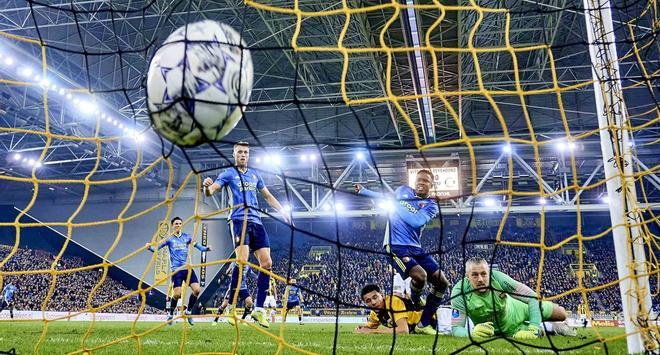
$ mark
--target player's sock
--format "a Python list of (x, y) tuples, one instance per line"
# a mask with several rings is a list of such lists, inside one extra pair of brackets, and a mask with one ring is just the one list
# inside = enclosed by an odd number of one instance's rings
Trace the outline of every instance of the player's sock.
[[(267, 294), (269, 288), (270, 278), (270, 274), (264, 272), (260, 272), (258, 276), (257, 285), (257, 297), (256, 304), (257, 308), (263, 307)], [(271, 270), (266, 270), (269, 271)]]
[(14, 308), (10, 308), (10, 318), (12, 319), (14, 318), (13, 309)]
[[(232, 275), (230, 285), (230, 290), (232, 290), (232, 291), (236, 289), (238, 282), (239, 274), (239, 270), (238, 263), (234, 268), (232, 272)], [(244, 273), (243, 277), (247, 276)]]
[(542, 329), (546, 332), (551, 333), (553, 332), (553, 322), (543, 322), (541, 328)]
[(435, 315), (440, 304), (442, 299), (443, 294), (435, 290), (435, 288), (431, 290), (431, 291), (427, 297), (426, 304), (423, 310), (420, 322), (421, 326), (425, 327), (432, 324), (434, 315)]
[(411, 283), (410, 287), (411, 293), (411, 301), (415, 304), (419, 304), (421, 300), (422, 293), (424, 289), (424, 286), (418, 287), (412, 282)]
[(170, 307), (169, 314), (173, 316), (174, 314), (174, 312), (177, 306), (177, 300), (173, 298), (170, 301)]
[(300, 323), (302, 323), (302, 316), (300, 315), (298, 316), (299, 322)]
[(187, 307), (187, 310), (191, 313), (189, 314), (194, 314), (194, 308), (196, 304), (198, 297), (193, 294), (191, 294), (189, 300)]
[(246, 317), (250, 314), (252, 310), (251, 307), (247, 307), (247, 306), (244, 308), (244, 312), (242, 316), (242, 319), (246, 319)]

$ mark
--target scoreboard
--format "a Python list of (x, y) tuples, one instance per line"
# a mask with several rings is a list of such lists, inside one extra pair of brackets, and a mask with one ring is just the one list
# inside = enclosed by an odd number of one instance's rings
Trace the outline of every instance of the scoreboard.
[[(431, 161), (429, 167), (425, 170), (430, 170), (434, 176), (434, 184), (431, 191), (439, 198), (452, 198), (460, 196), (461, 192), (460, 177), (460, 161), (457, 159), (452, 159), (438, 162)], [(424, 169), (419, 167), (419, 163), (412, 161), (407, 162), (408, 185), (414, 189), (415, 188), (416, 176), (419, 171)]]

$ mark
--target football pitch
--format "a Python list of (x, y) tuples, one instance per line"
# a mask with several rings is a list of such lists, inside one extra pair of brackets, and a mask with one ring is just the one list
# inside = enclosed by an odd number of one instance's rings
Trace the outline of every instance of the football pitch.
[[(90, 350), (119, 339), (124, 339), (114, 344), (92, 352), (100, 354), (120, 354), (125, 355), (137, 353), (139, 345), (142, 354), (206, 353), (231, 352), (239, 336), (240, 340), (235, 351), (240, 354), (274, 354), (279, 349), (277, 340), (246, 324), (240, 326), (238, 334), (236, 328), (224, 323), (213, 326), (209, 323), (199, 322), (185, 331), (182, 323), (158, 328), (162, 324), (145, 322), (136, 324), (135, 332), (141, 337), (131, 337), (131, 322), (96, 322), (84, 345)], [(534, 346), (550, 348), (550, 340), (558, 350), (581, 347), (568, 352), (574, 354), (596, 354), (607, 353), (620, 354), (626, 352), (625, 338), (618, 338), (605, 344), (597, 341), (595, 331), (588, 329), (578, 329), (579, 337), (553, 337), (523, 342)], [(334, 324), (288, 324), (284, 330), (284, 338), (289, 344), (310, 352), (328, 354), (333, 352), (335, 328)], [(48, 324), (48, 332), (38, 350), (44, 354), (82, 353), (81, 342), (90, 326), (88, 322), (56, 322)], [(340, 326), (335, 348), (339, 354), (388, 354), (393, 344), (392, 334), (375, 335), (353, 334), (354, 325), (345, 324)], [(471, 342), (468, 340), (439, 335), (435, 353), (446, 354), (465, 349), (463, 353), (483, 354), (484, 350), (496, 354), (553, 353), (548, 349), (539, 349), (519, 343), (514, 345), (505, 339), (491, 340), (481, 344), (483, 350), (477, 346), (467, 347)], [(0, 351), (10, 351), (14, 348), (16, 354), (33, 354), (43, 329), (43, 323), (30, 321), (25, 322), (0, 323)], [(394, 344), (394, 354), (428, 354), (433, 349), (434, 337), (411, 334), (396, 337)], [(623, 335), (623, 328), (599, 328), (600, 334), (607, 339)], [(280, 335), (280, 325), (274, 325), (266, 331), (275, 336)], [(284, 348), (282, 352), (290, 355), (296, 352), (290, 348)]]

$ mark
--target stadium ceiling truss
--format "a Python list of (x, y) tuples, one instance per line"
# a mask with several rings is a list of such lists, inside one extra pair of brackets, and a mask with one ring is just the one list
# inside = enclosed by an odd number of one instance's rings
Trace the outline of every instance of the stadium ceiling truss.
[[(337, 52), (295, 52), (289, 49), (296, 18), (243, 7), (242, 1), (190, 1), (155, 1), (146, 11), (139, 11), (134, 2), (95, 0), (74, 2), (62, 1), (47, 7), (16, 0), (5, 0), (0, 11), (0, 31), (13, 35), (44, 39), (47, 43), (48, 76), (61, 87), (76, 89), (90, 88), (97, 93), (99, 107), (124, 125), (144, 129), (149, 126), (143, 83), (149, 59), (158, 43), (176, 28), (188, 22), (205, 18), (219, 20), (241, 29), (246, 43), (254, 47), (255, 85), (247, 114), (251, 127), (240, 124), (229, 137), (230, 141), (252, 137), (252, 131), (263, 145), (280, 147), (281, 153), (295, 159), (301, 151), (313, 149), (300, 115), (304, 115), (319, 142), (328, 167), (318, 162), (285, 172), (289, 197), (296, 211), (312, 214), (323, 213), (323, 205), (333, 199), (332, 193), (318, 184), (330, 184), (344, 190), (353, 182), (381, 184), (386, 190), (405, 182), (405, 163), (416, 151), (373, 151), (374, 162), (356, 160), (353, 155), (354, 147), (365, 144), (358, 121), (362, 123), (370, 144), (384, 148), (413, 146), (412, 131), (390, 103), (366, 105), (348, 110), (342, 102), (341, 79), (344, 58)], [(489, 0), (481, 6), (516, 8), (510, 23), (510, 40), (513, 45), (547, 44), (558, 47), (552, 52), (559, 85), (571, 85), (592, 77), (587, 46), (567, 45), (576, 38), (585, 38), (583, 13), (567, 8), (567, 0)], [(506, 182), (509, 164), (514, 164), (516, 189), (538, 189), (539, 182), (547, 194), (571, 184), (570, 157), (554, 152), (535, 162), (531, 150), (521, 149), (506, 155), (497, 144), (478, 147), (477, 191), (482, 192)], [(32, 87), (0, 84), (0, 118), (2, 126), (33, 130), (44, 130), (42, 91)], [(405, 100), (402, 104), (426, 143), (459, 138), (459, 131), (447, 108), (438, 100)], [(385, 54), (372, 53), (351, 56), (346, 81), (346, 92), (349, 98), (382, 97), (386, 89)], [(85, 176), (96, 163), (96, 144), (53, 141), (43, 163), (49, 176)], [(395, 95), (420, 94), (426, 85), (433, 85), (430, 54), (395, 55), (390, 81)], [(502, 133), (489, 103), (481, 96), (448, 98), (469, 135), (485, 137)], [(49, 94), (50, 129), (54, 134), (92, 136), (95, 120), (84, 116), (53, 89)], [(440, 90), (465, 90), (477, 86), (475, 63), (469, 54), (439, 52)], [(423, 10), (412, 14), (403, 12), (386, 33), (385, 40), (390, 47), (408, 46), (421, 40), (437, 18), (438, 11)], [(437, 47), (467, 47), (468, 35), (477, 22), (476, 13), (448, 12), (441, 25), (430, 34), (431, 44)], [(129, 173), (137, 156), (137, 144), (129, 138), (104, 144), (96, 178)], [(345, 20), (342, 15), (305, 18), (297, 46), (335, 46)], [(380, 32), (393, 11), (383, 10), (353, 16), (344, 43), (348, 46), (378, 46)], [(11, 163), (12, 153), (38, 154), (45, 143), (45, 137), (21, 133), (0, 133), (0, 148), (8, 164), (0, 168), (2, 173), (28, 177), (31, 172)], [(596, 122), (590, 85), (565, 95), (565, 110), (572, 135), (593, 129)], [(489, 90), (508, 89), (514, 80), (511, 55), (495, 52), (478, 55), (483, 79)], [(529, 98), (527, 103), (538, 136), (548, 139), (558, 138), (567, 133), (557, 123), (558, 109), (552, 97)], [(520, 81), (528, 89), (551, 85), (550, 56), (542, 50), (518, 56)], [(586, 185), (602, 175), (597, 138), (583, 142), (576, 160), (580, 181)], [(503, 47), (504, 16), (484, 16), (472, 43), (476, 47)], [(36, 68), (41, 65), (39, 47), (0, 37), (0, 51)], [(508, 114), (507, 126), (512, 137), (529, 137), (529, 131), (520, 112), (520, 101), (503, 99), (497, 103)], [(598, 204), (598, 190), (572, 194), (568, 192), (552, 197), (554, 208), (571, 208), (578, 197)], [(188, 151), (194, 165), (201, 169), (218, 167), (218, 155), (205, 146)], [(162, 154), (161, 142), (151, 133), (143, 145), (143, 165), (147, 165)], [(464, 146), (428, 151), (427, 156), (460, 156), (464, 172), (470, 171)], [(659, 163), (656, 154), (639, 144), (637, 164), (653, 168)], [(460, 212), (479, 205), (478, 198), (466, 196), (445, 203)], [(636, 143), (655, 142), (659, 137), (657, 125), (636, 133)], [(307, 10), (325, 10), (341, 7), (341, 1), (304, 2)], [(660, 180), (654, 173), (644, 176), (648, 196), (658, 196)], [(159, 187), (168, 182), (163, 166), (147, 176)], [(636, 61), (625, 61), (620, 66), (625, 73), (640, 73)], [(117, 135), (116, 125), (101, 123), (100, 136)], [(631, 101), (630, 111), (650, 110), (652, 103)], [(17, 69), (0, 66), (3, 77), (12, 77)], [(183, 166), (187, 158), (176, 149), (172, 157)], [(514, 202), (519, 206), (537, 204), (524, 198)], [(536, 164), (541, 166), (543, 180), (536, 175)], [(552, 125), (543, 122), (553, 116)], [(640, 31), (650, 30), (639, 23)], [(643, 84), (632, 90), (645, 90)], [(660, 65), (656, 57), (651, 64)]]

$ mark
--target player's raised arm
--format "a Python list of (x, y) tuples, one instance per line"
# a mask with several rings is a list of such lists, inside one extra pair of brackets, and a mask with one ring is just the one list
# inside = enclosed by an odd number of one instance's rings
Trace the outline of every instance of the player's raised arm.
[(208, 177), (203, 180), (203, 186), (204, 192), (206, 196), (211, 196), (223, 187), (228, 184), (231, 177), (227, 170), (222, 173), (214, 180)]

